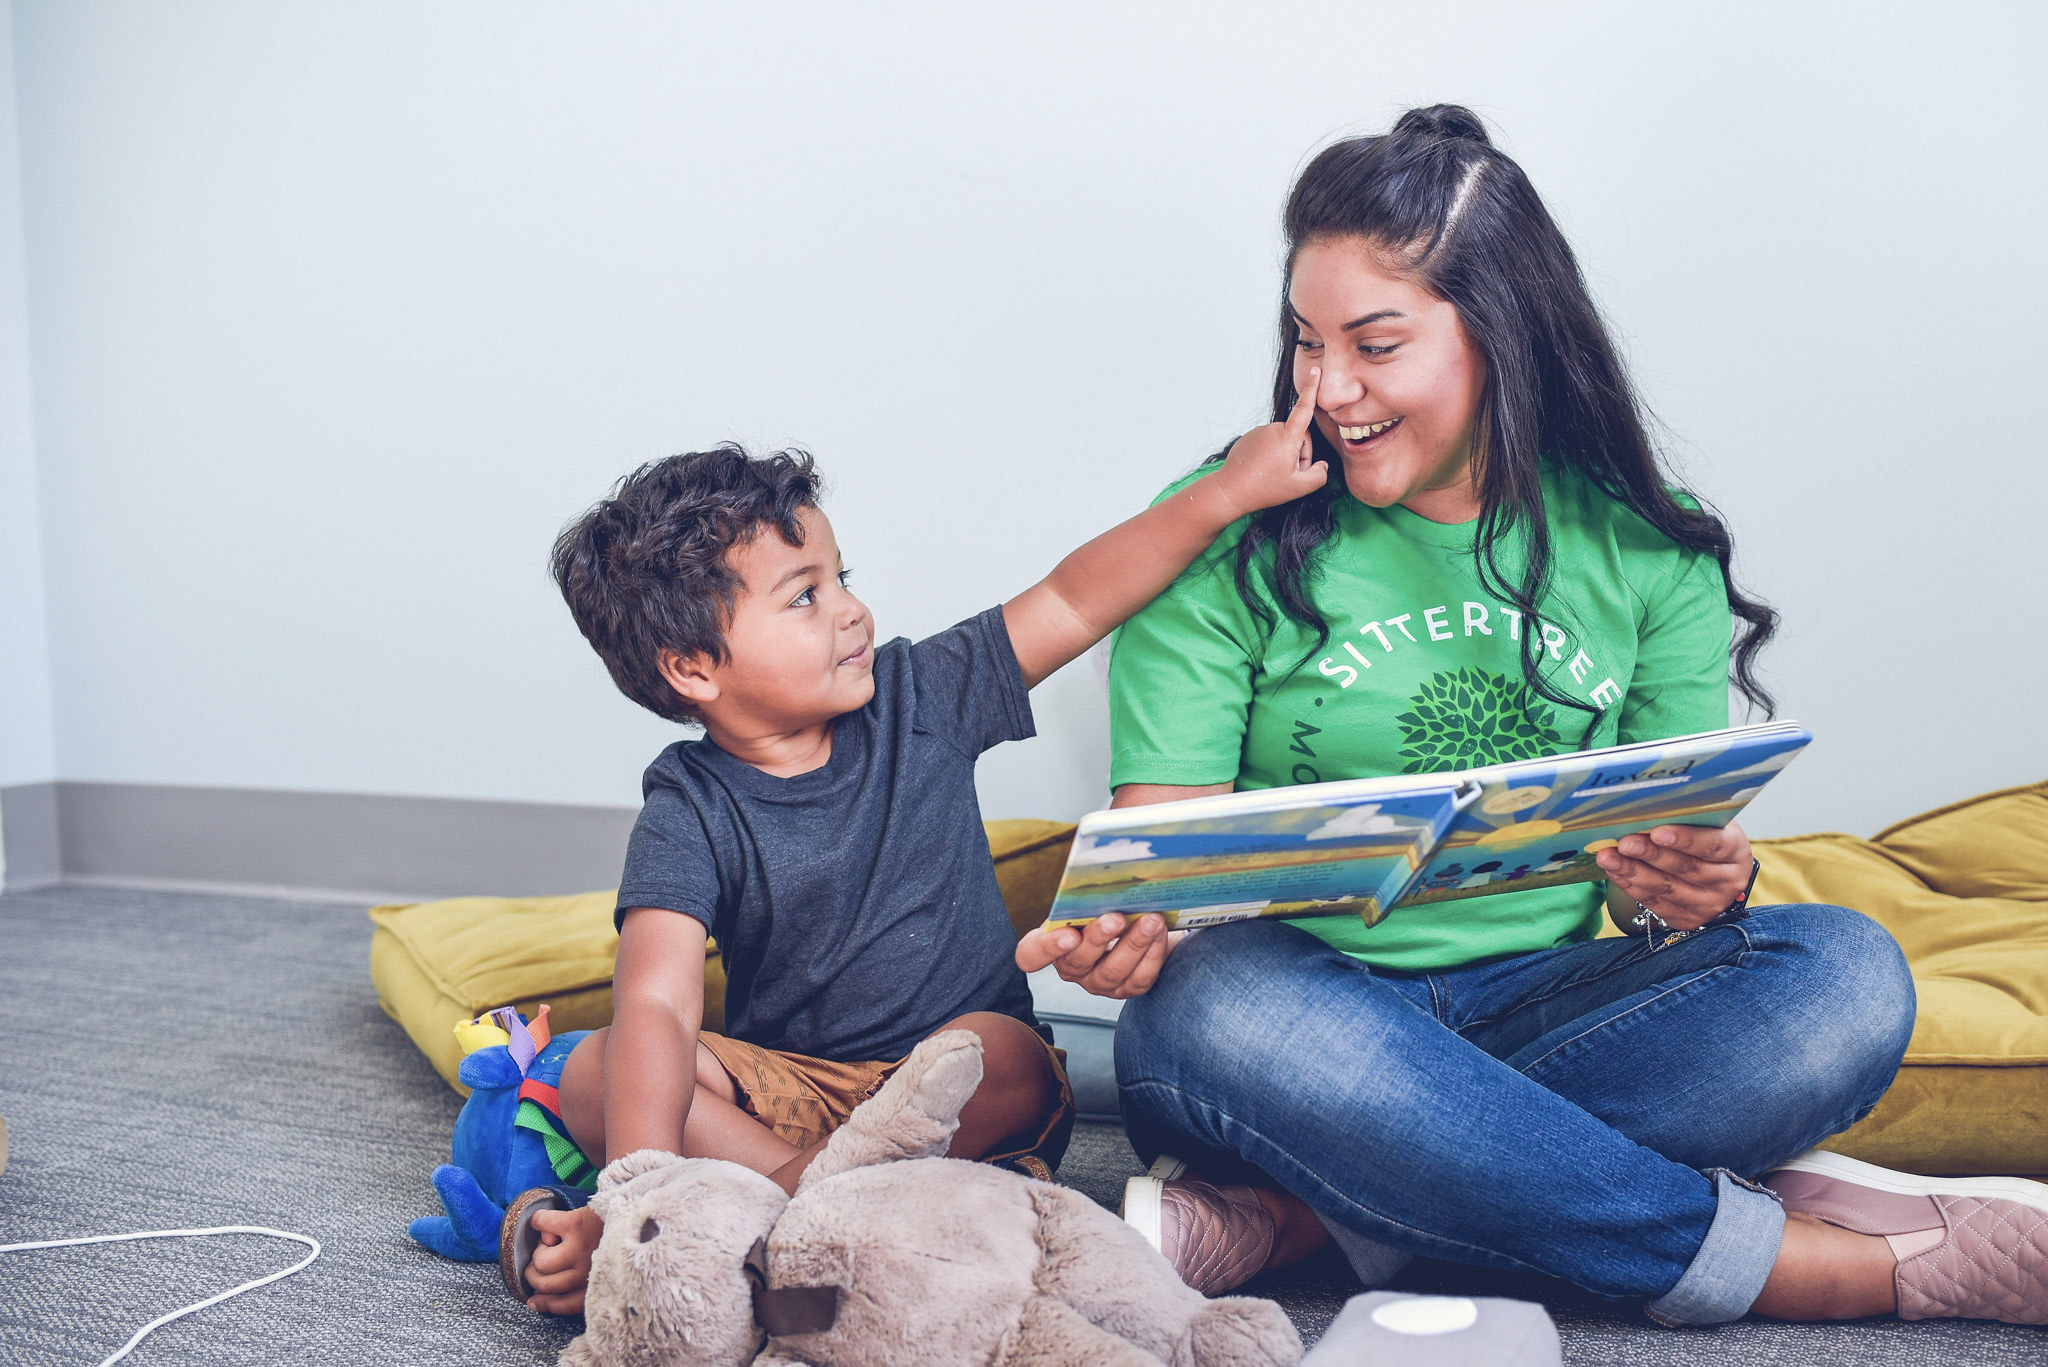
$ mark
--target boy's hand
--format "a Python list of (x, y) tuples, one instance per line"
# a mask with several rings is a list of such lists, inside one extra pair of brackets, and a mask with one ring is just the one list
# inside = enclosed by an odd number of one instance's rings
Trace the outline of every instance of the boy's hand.
[(1321, 371), (1317, 368), (1309, 371), (1308, 381), (1286, 421), (1256, 428), (1242, 437), (1231, 447), (1220, 471), (1209, 480), (1228, 498), (1236, 511), (1230, 520), (1299, 498), (1321, 487), (1328, 478), (1328, 466), (1315, 461), (1309, 428), (1315, 412)]
[(545, 1210), (534, 1213), (532, 1224), (542, 1237), (526, 1269), (526, 1282), (535, 1292), (526, 1303), (530, 1308), (545, 1313), (565, 1316), (583, 1311), (592, 1257), (603, 1232), (603, 1221), (592, 1208), (586, 1206), (571, 1210)]

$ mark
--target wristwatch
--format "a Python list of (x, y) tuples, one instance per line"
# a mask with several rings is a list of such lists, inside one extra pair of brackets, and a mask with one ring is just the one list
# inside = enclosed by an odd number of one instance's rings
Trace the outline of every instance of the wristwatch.
[(1673, 930), (1643, 903), (1636, 902), (1637, 913), (1630, 923), (1644, 932), (1649, 952), (1654, 952), (1713, 927), (1740, 921), (1748, 915), (1748, 903), (1760, 870), (1760, 861), (1753, 856), (1751, 873), (1743, 890), (1729, 906), (1708, 921), (1689, 930)]

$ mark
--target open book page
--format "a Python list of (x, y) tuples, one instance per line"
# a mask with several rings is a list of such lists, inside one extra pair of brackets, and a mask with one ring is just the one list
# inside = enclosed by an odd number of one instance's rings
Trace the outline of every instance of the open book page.
[(1281, 787), (1092, 813), (1083, 818), (1046, 926), (1083, 923), (1107, 912), (1160, 912), (1175, 927), (1193, 927), (1259, 916), (1357, 915), (1370, 925), (1401, 906), (1602, 879), (1595, 855), (1628, 834), (1664, 824), (1725, 825), (1812, 739), (1797, 723), (1778, 723), (1529, 760), (1475, 770)]
[(1047, 927), (1085, 922), (1105, 912), (1161, 912), (1177, 929), (1257, 916), (1362, 915), (1374, 922), (1397, 891), (1408, 882), (1455, 812), (1455, 785), (1441, 779), (1408, 777), (1394, 783), (1338, 783), (1269, 790), (1091, 814), (1083, 819)]
[(1395, 907), (1603, 879), (1595, 856), (1625, 835), (1667, 824), (1724, 826), (1810, 741), (1810, 734), (1794, 723), (1780, 723), (1526, 761), (1471, 772), (1482, 789), (1479, 799), (1461, 812)]

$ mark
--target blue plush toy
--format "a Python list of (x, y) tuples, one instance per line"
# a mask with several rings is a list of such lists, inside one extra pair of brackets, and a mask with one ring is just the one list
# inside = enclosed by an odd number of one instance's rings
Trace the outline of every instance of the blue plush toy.
[(564, 1062), (588, 1030), (548, 1037), (544, 1009), (532, 1028), (515, 1012), (505, 1008), (470, 1026), (494, 1019), (509, 1041), (476, 1049), (460, 1063), (459, 1080), (473, 1089), (454, 1125), (450, 1164), (437, 1166), (431, 1179), (447, 1214), (413, 1220), (408, 1229), (412, 1239), (441, 1256), (462, 1261), (496, 1261), (499, 1256), (500, 1230), (507, 1206), (521, 1193), (537, 1187), (568, 1186), (589, 1190), (595, 1187), (596, 1169), (570, 1139), (560, 1118), (557, 1090)]

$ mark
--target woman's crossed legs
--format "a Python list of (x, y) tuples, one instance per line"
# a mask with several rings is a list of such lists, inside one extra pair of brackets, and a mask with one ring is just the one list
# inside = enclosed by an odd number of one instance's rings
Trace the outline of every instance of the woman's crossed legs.
[[(1848, 1125), (1874, 1105), (1893, 1077), (1913, 1023), (1912, 984), (1895, 943), (1870, 920), (1837, 907), (1775, 907), (1651, 953), (1641, 941), (1598, 940), (1432, 976), (1374, 973), (1292, 926), (1252, 921), (1204, 932), (1175, 951), (1153, 992), (1130, 1003), (1118, 1032), (1118, 1066), (1127, 1123), (1141, 1152), (1173, 1151), (1215, 1178), (1276, 1182), (1328, 1226), (1412, 1253), (1560, 1276), (1607, 1296), (1651, 1298), (1660, 1317), (1691, 1323), (1733, 1318), (1789, 1290), (1782, 1277), (1766, 1292), (1782, 1243), (1815, 1237), (1803, 1227), (1789, 1236), (1776, 1200), (1741, 1181)], [(1830, 1228), (1852, 1262), (1860, 1251), (1879, 1272), (1889, 1265), (1881, 1242)]]

